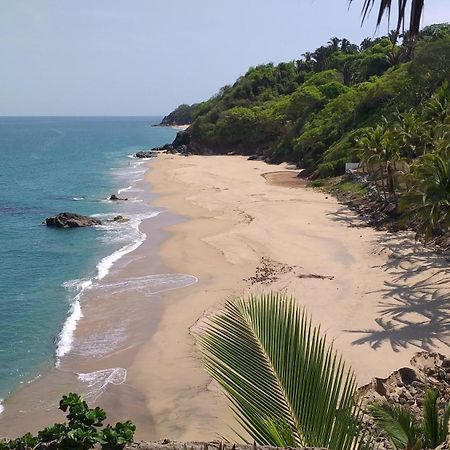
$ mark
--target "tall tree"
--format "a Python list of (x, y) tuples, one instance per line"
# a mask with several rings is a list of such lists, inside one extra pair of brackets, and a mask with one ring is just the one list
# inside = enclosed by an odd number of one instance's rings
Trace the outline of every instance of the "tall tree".
[[(424, 7), (424, 0), (398, 0), (398, 12), (397, 23), (395, 32), (397, 36), (407, 20), (406, 11), (407, 6), (410, 6), (409, 28), (409, 32), (412, 38), (419, 33), (421, 19)], [(392, 0), (377, 0), (379, 3), (379, 7), (377, 21), (377, 27), (381, 24), (382, 19), (386, 15), (390, 17), (394, 1)], [(365, 0), (362, 9), (363, 22), (367, 17), (375, 4), (375, 0)], [(351, 4), (353, 0), (348, 0)]]

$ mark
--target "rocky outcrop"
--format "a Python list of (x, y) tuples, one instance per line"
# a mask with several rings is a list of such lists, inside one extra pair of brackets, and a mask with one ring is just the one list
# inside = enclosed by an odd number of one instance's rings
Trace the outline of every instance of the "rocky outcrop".
[[(421, 416), (425, 391), (429, 388), (440, 392), (439, 403), (444, 404), (450, 403), (450, 358), (438, 353), (418, 352), (410, 361), (412, 367), (404, 367), (394, 372), (388, 378), (375, 378), (368, 384), (359, 389), (363, 404), (367, 405), (374, 402), (387, 402), (392, 404), (408, 406), (415, 416)], [(377, 444), (377, 449), (392, 449), (391, 444), (385, 436), (380, 435), (376, 438)], [(377, 436), (379, 433), (372, 419), (367, 416), (367, 424), (373, 436)]]
[(185, 130), (183, 131), (179, 131), (176, 136), (174, 142), (173, 140), (172, 146), (177, 149), (184, 145), (188, 147), (190, 143), (191, 139), (190, 131), (189, 130)]
[(360, 388), (363, 399), (368, 402), (373, 401), (386, 401), (410, 406), (413, 411), (420, 414), (423, 403), (423, 397), (427, 386), (432, 389), (439, 390), (442, 401), (450, 402), (450, 358), (438, 353), (419, 352), (415, 354), (411, 361), (411, 367), (404, 367), (394, 372), (388, 377), (384, 379), (374, 378), (371, 383)]
[[(280, 447), (234, 444), (216, 441), (210, 442), (192, 442), (182, 443), (174, 441), (170, 441), (166, 439), (165, 441), (149, 442), (141, 441), (125, 447), (125, 450), (275, 450), (280, 449)], [(315, 450), (311, 448), (297, 448), (297, 450)], [(288, 448), (291, 450), (296, 450), (293, 448)]]
[(63, 228), (71, 228), (86, 227), (98, 225), (103, 224), (100, 220), (92, 217), (80, 215), (74, 213), (64, 212), (52, 217), (50, 217), (45, 219), (45, 224), (50, 227)]
[(136, 158), (144, 159), (145, 158), (153, 158), (157, 156), (155, 150), (159, 150), (159, 148), (155, 149), (153, 149), (149, 151), (140, 151), (136, 152), (133, 156)]
[(109, 200), (114, 201), (126, 201), (129, 199), (125, 198), (121, 198), (114, 194), (112, 194), (109, 198)]
[(114, 222), (122, 223), (124, 222), (128, 222), (129, 220), (130, 219), (121, 215), (118, 215), (116, 216), (111, 220)]

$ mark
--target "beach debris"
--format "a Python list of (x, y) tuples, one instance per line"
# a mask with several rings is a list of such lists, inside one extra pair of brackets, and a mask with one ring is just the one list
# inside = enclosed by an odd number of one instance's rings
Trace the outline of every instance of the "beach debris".
[(297, 275), (298, 278), (303, 279), (319, 279), (326, 280), (324, 279), (331, 280), (332, 280), (336, 277), (329, 275), (324, 275), (309, 273), (311, 274), (301, 274)]
[(114, 201), (126, 201), (129, 199), (127, 198), (121, 198), (114, 194), (112, 194), (109, 198), (109, 200)]
[[(143, 441), (134, 443), (130, 445), (125, 446), (125, 450), (279, 450), (279, 447), (267, 446), (262, 446), (254, 444), (237, 444), (228, 442), (220, 441), (201, 442), (197, 441), (184, 443), (182, 442), (172, 441), (166, 438), (166, 439), (158, 441), (150, 442)], [(302, 447), (296, 450), (315, 450), (310, 448), (307, 449)], [(324, 450), (322, 449), (314, 449), (317, 450)]]
[(45, 223), (48, 227), (65, 228), (73, 228), (94, 226), (102, 224), (101, 220), (92, 217), (80, 215), (75, 213), (64, 212), (52, 217), (50, 217), (45, 219)]
[(243, 280), (252, 284), (250, 285), (259, 284), (269, 284), (277, 281), (280, 275), (290, 273), (294, 270), (294, 268), (285, 264), (272, 260), (266, 257), (262, 257), (260, 263), (256, 268), (255, 275)]

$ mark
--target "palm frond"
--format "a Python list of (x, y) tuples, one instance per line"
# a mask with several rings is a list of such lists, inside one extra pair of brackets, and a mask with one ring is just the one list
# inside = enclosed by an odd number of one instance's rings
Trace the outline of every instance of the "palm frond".
[[(397, 37), (404, 23), (405, 23), (406, 9), (408, 1), (410, 1), (411, 7), (409, 25), (409, 31), (411, 36), (414, 36), (418, 34), (420, 27), (420, 23), (424, 7), (424, 0), (403, 0), (398, 0), (397, 8), (398, 10), (397, 21), (395, 35)], [(377, 28), (381, 23), (384, 16), (390, 17), (393, 5), (393, 0), (379, 0), (379, 6), (377, 18)], [(363, 23), (365, 21), (373, 8), (376, 0), (364, 0), (364, 1), (361, 11)], [(350, 5), (354, 0), (349, 0)]]
[(428, 389), (425, 393), (424, 397), (423, 412), (423, 430), (425, 438), (426, 443), (429, 448), (433, 448), (437, 447), (440, 443), (440, 434), (439, 411), (437, 401), (439, 396), (439, 392), (431, 389)]
[(314, 327), (305, 311), (298, 306), (294, 299), (278, 294), (268, 294), (257, 297), (239, 298), (227, 301), (222, 311), (210, 318), (204, 331), (198, 337), (204, 365), (210, 374), (223, 388), (239, 421), (252, 438), (259, 444), (278, 445), (282, 444), (324, 447), (333, 450), (345, 450), (361, 446), (363, 439), (361, 413), (355, 402), (356, 379), (321, 333), (319, 327)]
[(377, 403), (370, 405), (370, 411), (378, 427), (386, 432), (395, 448), (399, 450), (416, 447), (420, 441), (420, 433), (416, 424), (409, 410), (404, 407), (391, 405), (387, 403)]
[(440, 442), (444, 442), (449, 436), (449, 431), (450, 411), (450, 404), (448, 404), (444, 410), (444, 412), (441, 419), (440, 428)]

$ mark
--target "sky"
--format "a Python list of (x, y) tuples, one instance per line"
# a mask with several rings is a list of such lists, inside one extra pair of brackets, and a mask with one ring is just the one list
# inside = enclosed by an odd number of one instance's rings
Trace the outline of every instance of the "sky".
[[(210, 0), (0, 0), (0, 115), (164, 115), (181, 103), (192, 103), (204, 100), (216, 93), (221, 86), (232, 83), (250, 67), (258, 64), (299, 59), (302, 53), (313, 50), (335, 36), (347, 38), (358, 44), (363, 38), (384, 34), (388, 29), (387, 23), (375, 30), (375, 11), (361, 28), (360, 10), (363, 0), (355, 0), (349, 9), (347, 0), (229, 0), (221, 2)], [(450, 21), (448, 0), (430, 0), (426, 5), (423, 25)]]

